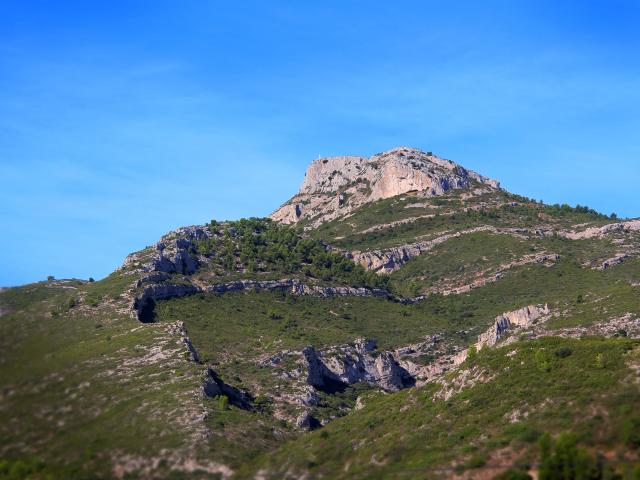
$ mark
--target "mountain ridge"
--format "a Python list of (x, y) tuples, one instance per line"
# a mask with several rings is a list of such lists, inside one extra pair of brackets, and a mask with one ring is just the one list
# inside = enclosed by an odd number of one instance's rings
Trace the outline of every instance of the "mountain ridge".
[(297, 194), (271, 214), (270, 218), (286, 224), (307, 220), (309, 227), (315, 227), (321, 223), (349, 213), (364, 204), (410, 192), (418, 192), (421, 197), (427, 198), (440, 195), (452, 189), (470, 188), (474, 183), (480, 187), (495, 189), (501, 188), (499, 182), (467, 169), (452, 161), (440, 158), (431, 153), (408, 147), (397, 147), (367, 158), (355, 156), (340, 156), (315, 159), (307, 168), (303, 182)]
[[(582, 206), (549, 205), (502, 190), (497, 182), (427, 153), (400, 147), (370, 158), (344, 157), (313, 162), (298, 195), (284, 205), (301, 205), (301, 216), (293, 220), (252, 218), (179, 228), (162, 236), (157, 243), (129, 255), (113, 273), (100, 281), (51, 280), (0, 291), (0, 469), (23, 467), (58, 478), (278, 479), (283, 478), (424, 478), (425, 472), (434, 472), (434, 478), (492, 478), (481, 465), (502, 458), (497, 474), (509, 466), (535, 474), (540, 457), (534, 442), (546, 434), (575, 433), (579, 443), (623, 465), (628, 479), (640, 458), (632, 433), (640, 398), (640, 219), (619, 220)], [(338, 165), (348, 165), (342, 174), (332, 174)], [(43, 462), (24, 464), (34, 454)]]

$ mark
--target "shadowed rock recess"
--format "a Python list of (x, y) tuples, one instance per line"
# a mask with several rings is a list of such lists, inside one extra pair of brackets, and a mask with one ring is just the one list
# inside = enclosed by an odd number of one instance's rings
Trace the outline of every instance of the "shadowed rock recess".
[(52, 280), (0, 291), (0, 479), (21, 471), (33, 478), (355, 479), (372, 478), (490, 479), (512, 468), (518, 470), (504, 475), (537, 475), (548, 453), (537, 446), (557, 437), (566, 457), (595, 473), (590, 478), (632, 478), (640, 460), (640, 220), (605, 215), (585, 206), (549, 205), (503, 190), (498, 182), (431, 153), (400, 146), (372, 157), (346, 156), (317, 159), (310, 164), (298, 193), (269, 216), (183, 227), (166, 234), (154, 244), (127, 256), (122, 266), (101, 281)]

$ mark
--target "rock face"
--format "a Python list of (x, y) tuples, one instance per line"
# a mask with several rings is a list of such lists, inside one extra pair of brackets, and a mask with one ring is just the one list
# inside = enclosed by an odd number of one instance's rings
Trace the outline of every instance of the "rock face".
[(214, 397), (223, 395), (226, 396), (231, 404), (246, 410), (252, 410), (251, 397), (248, 393), (225, 383), (210, 367), (205, 376), (202, 389), (205, 396)]
[(306, 431), (310, 431), (318, 428), (321, 426), (320, 422), (307, 411), (304, 411), (297, 417), (296, 422), (296, 427), (301, 430)]
[(137, 281), (136, 287), (144, 287), (142, 293), (134, 297), (131, 306), (131, 312), (133, 316), (144, 323), (154, 322), (155, 301), (186, 296), (204, 292), (213, 293), (223, 293), (247, 290), (260, 291), (287, 290), (293, 295), (301, 295), (320, 297), (345, 296), (373, 297), (386, 298), (391, 296), (386, 290), (361, 287), (328, 287), (305, 284), (296, 279), (268, 280), (261, 281), (255, 280), (242, 280), (205, 286), (197, 286), (185, 280), (185, 283), (178, 284), (168, 283), (170, 277), (162, 273), (153, 273)]
[(311, 163), (298, 193), (271, 215), (272, 219), (288, 224), (297, 222), (304, 219), (311, 219), (310, 226), (316, 226), (321, 223), (346, 214), (365, 203), (391, 197), (409, 192), (418, 192), (423, 198), (440, 195), (452, 189), (468, 188), (474, 182), (488, 188), (499, 188), (498, 182), (466, 169), (455, 163), (421, 151), (405, 147), (399, 147), (370, 157), (344, 156), (318, 159)]
[(600, 265), (595, 268), (599, 270), (604, 270), (613, 266), (618, 265), (622, 263), (631, 256), (629, 253), (624, 252), (616, 254), (614, 257), (608, 259), (601, 263)]
[(171, 333), (180, 335), (184, 344), (187, 349), (189, 353), (189, 360), (196, 363), (200, 363), (199, 355), (188, 334), (184, 322), (179, 321), (174, 324), (169, 325), (169, 332)]
[(542, 317), (549, 315), (550, 311), (547, 305), (532, 305), (513, 311), (504, 313), (496, 317), (494, 325), (478, 337), (477, 348), (481, 348), (484, 346), (493, 346), (503, 335), (509, 329), (515, 327), (520, 327), (524, 329), (530, 328), (534, 322)]
[(382, 273), (390, 273), (398, 269), (411, 259), (453, 238), (459, 237), (463, 235), (481, 232), (499, 233), (497, 229), (491, 226), (482, 226), (456, 232), (443, 234), (435, 238), (428, 240), (390, 248), (384, 250), (358, 251), (351, 252), (346, 255), (367, 269)]
[(191, 284), (179, 285), (163, 283), (148, 286), (144, 289), (142, 295), (134, 298), (132, 305), (132, 311), (137, 319), (144, 323), (149, 323), (154, 321), (155, 317), (154, 309), (157, 300), (186, 296), (198, 293), (199, 289)]
[[(390, 273), (397, 270), (410, 260), (415, 257), (431, 250), (437, 246), (451, 239), (474, 233), (487, 232), (496, 235), (517, 235), (513, 232), (491, 226), (480, 226), (455, 232), (443, 234), (431, 239), (381, 250), (345, 252), (345, 255), (369, 270), (381, 273)], [(559, 259), (559, 255), (542, 253), (523, 257), (520, 262), (516, 261), (509, 264), (500, 265), (502, 270), (507, 270), (519, 264), (552, 262)], [(439, 293), (445, 293), (440, 288)]]
[(145, 272), (175, 273), (182, 274), (190, 274), (195, 272), (199, 264), (199, 260), (196, 254), (195, 241), (201, 239), (209, 237), (211, 233), (206, 227), (198, 226), (189, 226), (180, 228), (163, 236), (160, 241), (153, 246), (140, 252), (133, 253), (126, 257), (123, 267), (136, 267)]
[(618, 222), (599, 227), (591, 227), (581, 231), (572, 231), (560, 232), (559, 235), (573, 240), (577, 240), (595, 238), (601, 238), (606, 235), (618, 232), (635, 232), (640, 231), (640, 220), (636, 219), (622, 222)]
[(330, 392), (342, 389), (347, 385), (364, 382), (377, 386), (388, 391), (395, 391), (414, 385), (415, 380), (394, 358), (390, 352), (377, 352), (375, 340), (357, 339), (353, 344), (343, 345), (326, 349), (319, 353), (312, 347), (307, 347), (303, 352), (307, 368), (307, 383), (317, 389)]

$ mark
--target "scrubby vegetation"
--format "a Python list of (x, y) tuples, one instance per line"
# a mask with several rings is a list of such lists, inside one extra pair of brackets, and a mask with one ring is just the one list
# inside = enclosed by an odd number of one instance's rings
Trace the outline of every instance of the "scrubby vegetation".
[[(623, 476), (616, 472), (614, 468), (605, 457), (600, 454), (594, 456), (584, 448), (578, 446), (578, 440), (575, 434), (569, 433), (563, 433), (554, 440), (550, 435), (546, 434), (541, 437), (539, 442), (540, 446), (538, 476), (538, 480), (623, 480)], [(634, 468), (628, 477), (638, 478), (640, 471)]]
[(212, 236), (197, 242), (197, 251), (210, 258), (212, 265), (231, 271), (241, 269), (249, 274), (263, 272), (277, 272), (283, 274), (291, 274), (298, 273), (326, 281), (331, 280), (357, 286), (386, 287), (387, 278), (366, 270), (338, 253), (333, 252), (317, 240), (302, 237), (296, 229), (273, 222), (267, 219), (250, 218), (221, 224), (213, 220), (209, 225)]
[[(447, 231), (457, 231), (484, 225), (499, 227), (534, 227), (551, 220), (555, 226), (567, 228), (574, 224), (589, 223), (598, 225), (617, 220), (617, 217), (604, 215), (588, 207), (579, 205), (572, 207), (566, 204), (547, 205), (528, 198), (502, 191), (488, 193), (465, 201), (461, 196), (464, 191), (454, 190), (440, 197), (421, 199), (411, 195), (395, 197), (364, 205), (347, 218), (339, 218), (322, 225), (312, 233), (313, 237), (343, 248), (359, 250), (378, 249), (413, 242), (418, 238)], [(412, 218), (412, 221), (392, 225), (387, 228), (367, 231), (377, 226)]]
[[(483, 349), (472, 362), (465, 365), (465, 371), (483, 373), (478, 379), (447, 399), (437, 394), (440, 389), (464, 380), (456, 371), (444, 380), (444, 387), (436, 385), (368, 398), (363, 410), (331, 422), (322, 432), (315, 432), (289, 443), (258, 461), (258, 466), (274, 471), (272, 478), (279, 478), (286, 468), (290, 472), (328, 478), (449, 478), (453, 473), (491, 465), (490, 452), (501, 449), (517, 452), (509, 461), (514, 465), (541, 465), (556, 473), (560, 460), (567, 457), (573, 468), (588, 468), (596, 474), (608, 472), (603, 462), (583, 454), (583, 447), (605, 449), (614, 457), (615, 469), (630, 479), (638, 457), (630, 458), (624, 444), (623, 425), (636, 415), (635, 408), (640, 403), (640, 387), (625, 381), (631, 372), (626, 365), (627, 357), (640, 348), (638, 341), (620, 340), (547, 338), (530, 342), (521, 342), (495, 350)], [(563, 348), (571, 349), (572, 355), (564, 357), (548, 355), (549, 368), (541, 373), (536, 358), (537, 352), (553, 352)], [(571, 430), (572, 436), (563, 436), (541, 455), (537, 446), (544, 433), (557, 434)], [(605, 369), (598, 368), (592, 361), (599, 353), (609, 360)], [(603, 476), (549, 476), (548, 479), (616, 478)]]
[[(198, 285), (232, 280), (297, 278), (314, 285), (379, 287), (409, 298), (444, 285), (467, 282), (521, 257), (549, 251), (561, 257), (548, 265), (526, 264), (509, 269), (496, 281), (461, 295), (431, 294), (418, 304), (405, 304), (398, 298), (294, 296), (284, 291), (249, 291), (194, 295), (156, 301), (156, 323), (142, 324), (129, 316), (131, 286), (145, 274), (132, 264), (99, 281), (55, 280), (0, 291), (0, 458), (0, 478), (109, 478), (117, 471), (125, 478), (140, 478), (155, 461), (157, 478), (219, 478), (215, 465), (223, 464), (236, 472), (235, 478), (252, 478), (263, 469), (267, 478), (302, 475), (312, 478), (445, 478), (489, 470), (500, 454), (502, 467), (514, 467), (497, 478), (520, 480), (539, 467), (541, 479), (633, 479), (640, 456), (640, 386), (637, 379), (640, 345), (626, 330), (610, 333), (611, 338), (530, 338), (525, 331), (516, 343), (497, 348), (472, 349), (466, 361), (436, 382), (387, 394), (361, 382), (334, 393), (320, 392), (309, 412), (328, 424), (317, 431), (304, 434), (280, 414), (297, 415), (299, 410), (280, 410), (279, 399), (291, 394), (289, 373), (299, 366), (292, 355), (310, 344), (318, 349), (353, 342), (357, 336), (376, 339), (381, 352), (435, 339), (436, 349), (412, 358), (420, 365), (431, 365), (441, 353), (451, 354), (475, 342), (499, 314), (533, 304), (548, 304), (554, 315), (543, 325), (551, 336), (624, 316), (639, 317), (640, 261), (631, 254), (622, 264), (600, 270), (591, 267), (639, 241), (637, 234), (576, 241), (550, 235), (531, 238), (480, 232), (450, 239), (386, 277), (366, 271), (328, 246), (363, 249), (383, 248), (475, 226), (572, 228), (577, 224), (600, 226), (615, 220), (585, 207), (551, 206), (499, 191), (468, 198), (459, 190), (440, 197), (425, 199), (409, 194), (363, 206), (347, 219), (338, 219), (310, 232), (257, 218), (208, 224), (211, 237), (199, 241), (190, 253), (207, 257), (194, 274), (165, 274), (165, 283), (191, 282)], [(204, 399), (201, 393), (204, 370), (212, 367), (224, 382), (251, 394), (251, 409), (244, 410), (224, 395)], [(181, 335), (183, 323), (202, 363), (192, 362)], [(173, 460), (190, 455), (203, 468), (189, 473)], [(284, 354), (280, 367), (265, 367), (265, 359)], [(416, 219), (364, 232), (378, 224)]]

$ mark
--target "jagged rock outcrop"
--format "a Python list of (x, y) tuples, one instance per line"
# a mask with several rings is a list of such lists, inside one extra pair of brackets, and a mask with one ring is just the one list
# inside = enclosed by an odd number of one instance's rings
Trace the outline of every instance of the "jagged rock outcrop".
[(480, 348), (484, 346), (494, 346), (507, 330), (516, 327), (526, 329), (531, 327), (535, 321), (551, 313), (547, 305), (532, 305), (514, 311), (506, 312), (496, 317), (494, 324), (484, 333), (479, 335), (476, 347)]
[(251, 404), (252, 399), (251, 395), (244, 391), (230, 385), (221, 380), (215, 371), (210, 368), (208, 368), (203, 383), (202, 390), (204, 395), (210, 397), (214, 397), (223, 395), (227, 397), (230, 404), (246, 410), (252, 410), (253, 408)]
[(382, 352), (375, 360), (375, 372), (377, 375), (377, 385), (388, 391), (395, 391), (415, 385), (415, 380), (407, 370), (398, 363), (390, 352)]
[(206, 226), (188, 226), (180, 228), (165, 235), (152, 247), (127, 255), (122, 268), (133, 267), (145, 272), (156, 272), (186, 274), (193, 274), (198, 267), (199, 263), (195, 242), (208, 237), (212, 234)]
[(319, 353), (312, 347), (307, 347), (303, 352), (307, 367), (307, 380), (309, 384), (321, 390), (337, 390), (342, 386), (362, 382), (366, 382), (388, 391), (395, 391), (414, 385), (415, 379), (395, 359), (391, 352), (377, 352), (375, 340), (357, 339), (353, 344), (343, 345), (326, 349)]
[[(510, 229), (500, 229), (487, 225), (480, 226), (454, 232), (442, 234), (430, 239), (380, 250), (345, 252), (346, 256), (367, 269), (382, 273), (390, 273), (397, 270), (414, 257), (430, 251), (435, 247), (452, 239), (476, 233), (485, 232), (497, 235), (504, 235), (521, 236), (522, 232), (516, 232)], [(541, 263), (558, 260), (559, 256), (555, 254), (540, 253), (523, 257), (524, 263)], [(516, 266), (517, 261), (512, 263), (501, 266), (503, 270)]]
[(311, 415), (309, 411), (303, 411), (296, 419), (296, 427), (301, 430), (305, 431), (309, 431), (314, 430), (320, 427), (321, 423), (317, 419)]
[[(143, 322), (151, 322), (154, 318), (155, 301), (186, 296), (204, 292), (209, 293), (223, 293), (247, 290), (261, 291), (285, 290), (294, 295), (302, 295), (322, 297), (343, 296), (375, 297), (386, 298), (391, 297), (390, 293), (386, 290), (361, 287), (351, 287), (339, 286), (333, 287), (325, 286), (307, 285), (297, 279), (267, 280), (243, 280), (203, 286), (195, 285), (184, 279), (184, 283), (177, 284), (164, 282), (171, 277), (159, 273), (155, 273), (150, 276), (144, 277), (136, 283), (136, 287), (143, 288), (142, 294), (134, 295), (131, 307), (133, 316)], [(162, 283), (156, 283), (146, 284), (157, 280)]]
[(463, 235), (483, 232), (500, 233), (495, 227), (489, 226), (481, 226), (452, 233), (445, 233), (432, 239), (390, 248), (382, 250), (360, 251), (354, 251), (346, 255), (367, 269), (382, 273), (390, 273), (398, 269), (411, 259), (453, 238), (459, 237)]
[[(402, 363), (406, 365), (420, 385), (441, 378), (443, 374), (461, 365), (467, 358), (470, 349), (456, 349), (452, 352), (441, 350), (432, 349), (440, 343), (437, 336), (426, 342), (397, 349), (396, 353), (407, 355), (423, 352), (433, 354), (434, 360), (428, 364), (423, 366), (416, 365), (406, 359)], [(547, 305), (531, 305), (517, 310), (502, 313), (496, 317), (493, 324), (483, 333), (478, 336), (478, 341), (473, 347), (477, 350), (486, 347), (492, 347), (512, 329), (516, 328), (527, 330), (529, 334), (545, 320), (551, 316), (551, 311)]]
[(608, 224), (601, 227), (591, 227), (578, 231), (573, 230), (571, 231), (563, 231), (559, 232), (559, 235), (569, 239), (576, 240), (595, 238), (600, 238), (606, 235), (618, 232), (635, 232), (640, 231), (640, 220), (636, 219), (637, 220), (632, 220)]
[(626, 253), (619, 253), (612, 257), (604, 261), (598, 266), (595, 268), (598, 270), (604, 270), (613, 266), (618, 265), (622, 263), (627, 259), (631, 257), (631, 254), (624, 252)]
[(242, 280), (220, 284), (213, 285), (203, 288), (203, 291), (215, 293), (221, 293), (245, 290), (287, 290), (294, 295), (305, 295), (322, 297), (341, 296), (357, 296), (388, 297), (390, 293), (385, 290), (365, 287), (327, 286), (308, 285), (296, 279), (284, 279), (282, 280), (265, 280), (261, 281), (251, 280)]
[(307, 384), (321, 391), (333, 392), (343, 390), (347, 382), (342, 381), (339, 377), (326, 366), (313, 346), (308, 346), (301, 352), (306, 362), (307, 374), (306, 380)]
[(270, 218), (283, 223), (294, 223), (304, 219), (311, 220), (309, 226), (316, 226), (323, 222), (347, 214), (363, 204), (409, 192), (418, 192), (423, 198), (440, 195), (452, 189), (467, 188), (474, 183), (490, 189), (500, 188), (498, 182), (466, 169), (456, 163), (419, 150), (405, 147), (399, 147), (370, 157), (346, 156), (324, 158), (313, 161), (306, 172), (305, 178), (297, 194), (272, 214)]
[(186, 296), (198, 293), (199, 289), (195, 286), (190, 284), (178, 284), (161, 283), (150, 285), (144, 288), (143, 293), (133, 299), (131, 310), (136, 318), (144, 323), (153, 322), (155, 317), (155, 305), (157, 300)]
[(170, 333), (177, 334), (181, 336), (183, 342), (189, 353), (189, 360), (196, 363), (200, 363), (199, 355), (189, 336), (188, 336), (185, 324), (181, 321), (169, 325), (168, 329)]

